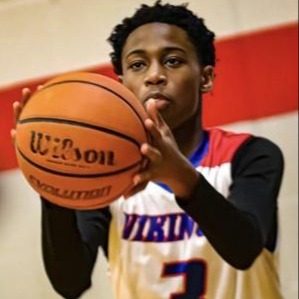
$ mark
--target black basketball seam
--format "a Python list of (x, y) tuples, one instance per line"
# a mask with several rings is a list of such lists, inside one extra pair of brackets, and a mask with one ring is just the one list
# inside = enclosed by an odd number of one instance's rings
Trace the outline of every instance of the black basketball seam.
[(133, 164), (119, 170), (114, 171), (110, 172), (94, 174), (82, 174), (66, 173), (49, 169), (36, 163), (31, 160), (18, 148), (17, 149), (17, 150), (24, 160), (25, 160), (30, 164), (35, 167), (45, 172), (50, 173), (56, 175), (67, 177), (82, 178), (96, 178), (112, 176), (125, 172), (135, 167), (139, 164), (141, 164), (142, 159), (138, 161)]
[(149, 136), (146, 129), (142, 119), (141, 118), (138, 113), (135, 109), (135, 107), (130, 104), (125, 98), (113, 90), (105, 86), (98, 83), (82, 80), (76, 80), (72, 79), (74, 80), (66, 80), (52, 83), (39, 90), (38, 92), (41, 92), (46, 89), (53, 86), (68, 83), (80, 83), (89, 84), (98, 87), (102, 88), (112, 93), (124, 101), (134, 112), (138, 118), (142, 125), (147, 136), (149, 137)]
[(140, 147), (140, 143), (132, 137), (111, 129), (82, 122), (57, 118), (39, 117), (35, 117), (31, 118), (28, 118), (20, 120), (17, 123), (21, 125), (23, 124), (35, 122), (59, 123), (66, 124), (72, 126), (79, 126), (103, 132), (117, 136), (122, 138), (133, 143), (134, 144), (139, 148)]

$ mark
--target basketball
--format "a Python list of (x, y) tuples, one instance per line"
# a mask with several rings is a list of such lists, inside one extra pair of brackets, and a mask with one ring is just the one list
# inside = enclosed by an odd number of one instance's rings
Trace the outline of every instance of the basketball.
[(104, 207), (108, 205), (131, 188), (133, 176), (141, 170), (147, 163), (140, 153), (140, 144), (150, 141), (144, 125), (147, 115), (142, 105), (133, 94), (125, 86), (113, 79), (98, 74), (83, 72), (76, 72), (58, 76), (44, 84), (42, 88), (34, 93), (22, 111), (16, 126), (16, 153), (19, 166), (30, 186), (46, 199), (55, 204), (72, 209), (86, 210)]

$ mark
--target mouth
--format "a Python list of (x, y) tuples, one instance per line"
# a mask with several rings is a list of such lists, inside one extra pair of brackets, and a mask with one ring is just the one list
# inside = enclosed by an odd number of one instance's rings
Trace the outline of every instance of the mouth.
[(147, 102), (150, 100), (154, 100), (156, 104), (157, 109), (159, 110), (163, 110), (167, 108), (170, 105), (171, 101), (169, 97), (162, 93), (158, 92), (150, 92), (146, 97), (144, 101), (144, 106), (146, 106)]

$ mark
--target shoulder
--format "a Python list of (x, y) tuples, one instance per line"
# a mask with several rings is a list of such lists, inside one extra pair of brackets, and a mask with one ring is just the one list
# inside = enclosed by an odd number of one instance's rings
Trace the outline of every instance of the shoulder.
[(278, 173), (282, 173), (284, 166), (284, 161), (283, 154), (279, 146), (270, 140), (266, 138), (257, 136), (252, 136), (239, 147), (233, 159), (233, 172), (241, 171), (246, 168), (256, 169), (256, 170), (261, 172), (263, 169), (265, 172), (270, 171), (274, 171)]
[(235, 159), (240, 159), (245, 156), (254, 157), (267, 157), (270, 159), (279, 160), (283, 160), (283, 155), (281, 150), (277, 144), (268, 139), (263, 137), (255, 136), (251, 135), (238, 149), (236, 153)]
[(243, 143), (250, 139), (251, 135), (246, 133), (237, 133), (231, 132), (216, 128), (206, 130), (208, 134), (208, 150), (206, 155), (202, 162), (202, 166), (215, 166), (220, 165), (224, 163), (230, 163), (235, 155), (236, 152)]
[(239, 166), (248, 166), (254, 162), (264, 162), (264, 164), (272, 164), (282, 168), (283, 164), (283, 155), (279, 147), (273, 142), (266, 138), (257, 136), (247, 133), (237, 133), (216, 128), (207, 130), (209, 137), (209, 150), (203, 161), (203, 165), (220, 165), (224, 163), (231, 163), (234, 168), (239, 168)]

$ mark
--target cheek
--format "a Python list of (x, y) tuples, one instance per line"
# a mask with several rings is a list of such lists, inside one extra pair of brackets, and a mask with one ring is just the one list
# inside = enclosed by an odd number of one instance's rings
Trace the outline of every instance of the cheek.
[(140, 101), (140, 93), (139, 89), (135, 86), (130, 85), (126, 85), (127, 88), (134, 94), (136, 98)]
[(139, 101), (142, 101), (140, 100), (142, 97), (142, 86), (143, 86), (141, 82), (140, 81), (135, 79), (133, 80), (124, 79), (123, 81), (123, 85), (127, 88), (136, 96)]
[(178, 88), (180, 85), (180, 94), (184, 97), (196, 99), (199, 96), (200, 92), (200, 82), (193, 77), (191, 78), (186, 78), (185, 80), (181, 80), (176, 83), (178, 83), (177, 86)]
[(196, 65), (192, 66), (188, 65), (187, 67), (183, 68), (180, 72), (176, 74), (175, 83), (178, 86), (176, 87), (180, 86), (180, 88), (181, 92), (188, 93), (192, 93), (194, 94), (200, 91), (200, 84), (201, 74), (200, 70)]
[(131, 81), (130, 76), (123, 76), (123, 82), (122, 80), (123, 85), (129, 89), (129, 90), (135, 94), (136, 94), (137, 90), (140, 85), (135, 78), (135, 80), (132, 79)]
[(200, 107), (201, 103), (200, 96), (200, 84), (198, 80), (194, 80), (194, 76), (193, 78), (189, 78), (178, 83), (180, 86), (180, 90), (178, 94), (178, 102), (180, 114), (182, 120), (186, 120), (187, 119), (193, 115), (199, 113), (201, 108)]

